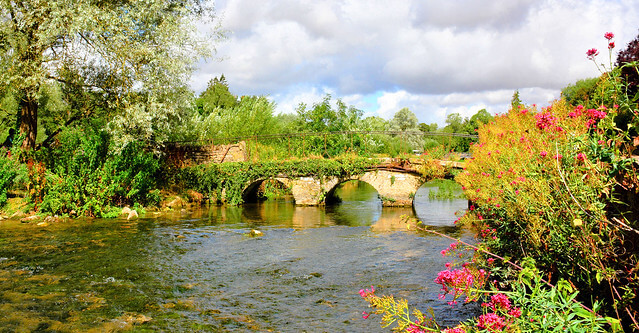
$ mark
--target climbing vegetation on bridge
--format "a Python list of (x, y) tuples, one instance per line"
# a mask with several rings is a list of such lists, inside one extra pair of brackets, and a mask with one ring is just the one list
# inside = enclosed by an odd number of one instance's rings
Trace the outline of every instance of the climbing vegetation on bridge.
[(189, 167), (182, 170), (176, 175), (175, 182), (187, 189), (192, 189), (208, 196), (211, 201), (224, 201), (228, 204), (235, 205), (243, 203), (242, 195), (245, 188), (251, 183), (259, 180), (273, 178), (278, 176), (295, 177), (313, 176), (318, 178), (334, 176), (341, 177), (363, 173), (381, 162), (376, 159), (353, 157), (343, 157), (335, 159), (314, 159), (279, 161), (247, 162), (240, 162), (216, 164), (206, 164)]

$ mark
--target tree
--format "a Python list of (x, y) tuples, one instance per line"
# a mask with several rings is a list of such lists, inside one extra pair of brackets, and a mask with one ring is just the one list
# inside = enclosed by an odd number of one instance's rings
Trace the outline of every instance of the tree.
[(430, 125), (425, 123), (420, 123), (418, 127), (419, 127), (419, 130), (425, 133), (429, 133), (436, 132), (438, 128), (438, 124), (436, 123), (431, 123)]
[[(0, 96), (10, 90), (15, 93), (19, 109), (14, 116), (24, 138), (23, 149), (35, 148), (38, 131), (39, 112), (42, 106), (40, 99), (43, 87), (54, 82), (60, 83), (66, 99), (66, 114), (59, 125), (63, 126), (98, 112), (113, 114), (116, 110), (124, 113), (114, 115), (111, 129), (125, 131), (145, 122), (163, 123), (179, 113), (185, 100), (176, 97), (175, 92), (184, 88), (196, 60), (211, 53), (210, 44), (199, 42), (195, 34), (195, 17), (204, 17), (211, 12), (203, 0), (159, 0), (139, 1), (117, 0), (108, 1), (100, 0), (17, 0), (0, 2)], [(162, 125), (152, 125), (147, 130), (163, 129)], [(153, 134), (145, 132), (140, 134), (149, 140)]]
[(519, 108), (522, 104), (520, 99), (520, 95), (518, 90), (515, 90), (515, 91), (513, 94), (511, 101), (511, 109), (514, 110), (518, 110)]
[(254, 136), (269, 133), (275, 126), (275, 118), (272, 116), (275, 109), (275, 103), (262, 96), (245, 96), (234, 107), (228, 108), (218, 107), (210, 112), (208, 116), (201, 121), (197, 130), (200, 135), (199, 139), (209, 139), (217, 137), (239, 137)]
[(315, 103), (312, 108), (308, 108), (304, 103), (300, 104), (297, 109), (299, 131), (322, 132), (329, 132), (355, 130), (358, 128), (361, 121), (362, 111), (357, 109), (352, 106), (348, 106), (339, 99), (336, 102), (336, 109), (331, 104), (331, 95), (326, 95), (321, 103)]
[(632, 99), (636, 100), (639, 96), (636, 96), (639, 91), (639, 63), (637, 63), (639, 60), (639, 35), (635, 39), (628, 43), (625, 49), (619, 52), (616, 62), (616, 66), (621, 67), (621, 76), (625, 79), (628, 96)]
[(464, 118), (458, 113), (452, 113), (447, 115), (445, 122), (446, 122), (447, 126), (444, 127), (444, 132), (451, 133), (459, 133), (463, 130), (463, 126)]
[(398, 127), (402, 131), (414, 130), (418, 131), (418, 120), (415, 114), (406, 107), (399, 110), (394, 116), (392, 121), (394, 125)]
[(574, 106), (578, 105), (582, 105), (588, 107), (592, 107), (597, 108), (596, 101), (592, 104), (590, 103), (592, 96), (596, 94), (597, 90), (597, 86), (600, 79), (598, 78), (590, 78), (576, 81), (574, 84), (570, 84), (563, 88), (561, 92), (561, 96), (565, 99), (567, 103)]
[(238, 103), (238, 98), (229, 91), (229, 87), (223, 74), (220, 78), (216, 77), (208, 82), (208, 85), (206, 90), (202, 92), (196, 101), (196, 105), (199, 113), (204, 116), (210, 115), (211, 111), (217, 108), (228, 109), (235, 107)]
[(494, 118), (486, 109), (482, 109), (472, 116), (468, 122), (470, 126), (466, 129), (469, 134), (475, 134), (474, 132), (478, 129), (480, 125), (489, 123), (489, 122), (493, 120)]

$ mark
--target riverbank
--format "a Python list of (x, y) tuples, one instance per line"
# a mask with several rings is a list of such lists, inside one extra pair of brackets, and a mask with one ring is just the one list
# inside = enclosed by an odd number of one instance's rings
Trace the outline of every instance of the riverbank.
[[(200, 209), (208, 204), (203, 199), (203, 195), (194, 191), (188, 191), (186, 195), (182, 195), (166, 191), (161, 191), (161, 199), (158, 206), (146, 207), (136, 206), (112, 207), (110, 217), (130, 220), (142, 217), (152, 217), (171, 216), (177, 213), (184, 214)], [(75, 214), (57, 215), (42, 214), (33, 210), (33, 206), (29, 201), (26, 195), (26, 191), (20, 190), (8, 191), (8, 196), (7, 203), (4, 208), (0, 210), (0, 222), (4, 220), (14, 220), (26, 223), (34, 223), (45, 226), (52, 223), (61, 222), (78, 219), (91, 219), (91, 217), (73, 215)]]

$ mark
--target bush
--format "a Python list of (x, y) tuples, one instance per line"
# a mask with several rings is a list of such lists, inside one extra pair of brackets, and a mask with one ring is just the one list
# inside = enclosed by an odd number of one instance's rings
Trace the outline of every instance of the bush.
[[(561, 101), (539, 111), (524, 109), (501, 116), (479, 130), (480, 143), (470, 148), (474, 159), (467, 163), (467, 170), (456, 177), (476, 208), (463, 219), (479, 229), (486, 247), (496, 254), (510, 257), (515, 263), (529, 257), (536, 261), (538, 269), (552, 281), (564, 279), (572, 285), (580, 287), (582, 296), (607, 300), (607, 314), (613, 314), (621, 307), (636, 308), (632, 288), (636, 288), (636, 273), (623, 267), (633, 267), (638, 263), (632, 242), (625, 242), (626, 234), (623, 225), (632, 223), (609, 218), (608, 209), (614, 201), (615, 177), (631, 164), (631, 160), (621, 157), (617, 147), (610, 138), (617, 109), (586, 109), (580, 106), (574, 108)], [(619, 295), (609, 294), (614, 289), (621, 290)]]
[[(91, 216), (103, 216), (108, 214), (113, 206), (140, 204), (147, 204), (149, 192), (155, 187), (159, 164), (152, 154), (144, 151), (144, 147), (140, 143), (132, 142), (128, 144), (119, 152), (111, 152), (109, 135), (102, 131), (75, 128), (68, 130), (61, 134), (58, 145), (44, 154), (47, 170), (40, 210), (52, 214), (73, 214)], [(152, 195), (153, 201), (158, 200)]]
[(0, 149), (0, 209), (6, 204), (7, 200), (7, 192), (11, 189), (18, 174), (20, 166), (18, 162), (14, 158), (8, 157), (6, 149)]

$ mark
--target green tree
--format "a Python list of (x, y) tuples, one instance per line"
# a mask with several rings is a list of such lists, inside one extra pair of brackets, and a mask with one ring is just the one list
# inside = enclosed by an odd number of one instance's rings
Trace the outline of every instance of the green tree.
[(206, 90), (202, 92), (196, 100), (196, 106), (199, 113), (204, 116), (208, 116), (211, 112), (217, 108), (228, 109), (235, 107), (238, 103), (238, 98), (229, 91), (228, 84), (223, 74), (220, 78), (216, 77), (208, 82), (208, 85)]
[[(331, 100), (331, 96), (327, 94), (321, 102), (314, 104), (312, 108), (308, 108), (306, 104), (302, 103), (297, 108), (297, 113), (298, 131), (303, 132), (310, 132), (321, 133), (351, 131), (358, 130), (361, 125), (361, 121), (362, 111), (352, 106), (348, 106), (339, 99), (333, 104)], [(314, 153), (318, 153), (328, 156), (334, 156), (350, 149), (358, 149), (363, 142), (361, 137), (345, 133), (338, 134), (320, 137), (318, 136), (309, 138), (309, 146), (316, 150)]]
[(420, 123), (418, 127), (421, 132), (428, 133), (437, 132), (438, 128), (438, 124), (436, 123), (427, 124), (425, 123)]
[(447, 116), (445, 121), (447, 125), (444, 128), (444, 132), (451, 133), (458, 133), (462, 132), (464, 125), (463, 127), (464, 118), (458, 113), (452, 113), (448, 115)]
[(376, 116), (369, 116), (362, 120), (362, 130), (371, 131), (387, 131), (390, 129), (390, 125), (388, 121), (380, 117)]
[[(405, 107), (396, 112), (391, 122), (391, 126), (393, 130), (398, 130), (404, 132), (420, 132), (418, 125), (418, 120), (415, 114), (407, 108)], [(421, 150), (424, 146), (424, 141), (421, 134), (402, 134), (396, 138), (400, 142), (399, 146), (396, 150), (407, 152), (414, 150)]]
[(590, 78), (586, 79), (579, 80), (573, 84), (570, 84), (563, 88), (561, 92), (561, 96), (570, 104), (575, 106), (577, 105), (590, 106), (591, 96), (595, 94), (597, 89), (599, 78)]
[(59, 126), (101, 112), (124, 111), (113, 116), (111, 130), (124, 133), (149, 122), (137, 133), (147, 139), (154, 139), (149, 131), (170, 129), (168, 122), (173, 118), (179, 118), (179, 113), (186, 104), (184, 99), (176, 98), (186, 85), (195, 61), (211, 53), (210, 43), (199, 41), (195, 33), (195, 18), (207, 16), (211, 12), (203, 0), (96, 1), (92, 0), (17, 0), (0, 2), (0, 96), (10, 90), (15, 93), (19, 111), (14, 116), (24, 137), (23, 149), (34, 148), (36, 144), (42, 89), (52, 82), (61, 83), (63, 91), (68, 98), (66, 112)]
[(474, 132), (478, 129), (480, 125), (489, 123), (489, 122), (493, 120), (495, 118), (485, 109), (481, 109), (470, 118), (468, 122), (467, 131), (470, 134), (475, 134)]
[(200, 134), (200, 139), (209, 139), (217, 137), (242, 137), (253, 136), (270, 133), (275, 126), (275, 118), (272, 116), (275, 108), (275, 103), (262, 96), (247, 96), (242, 98), (236, 106), (229, 108), (216, 107), (207, 117), (203, 119), (198, 130)]
[(398, 127), (401, 131), (408, 131), (412, 130), (419, 131), (418, 124), (418, 120), (415, 114), (407, 108), (405, 107), (396, 112), (394, 116), (392, 121), (394, 126)]
[(519, 92), (520, 91), (516, 90), (515, 91), (513, 94), (511, 101), (511, 109), (514, 110), (518, 110), (521, 105), (522, 105)]
[(307, 108), (306, 104), (302, 103), (297, 107), (298, 123), (298, 127), (300, 131), (320, 132), (328, 132), (354, 130), (358, 128), (361, 121), (362, 111), (357, 109), (352, 106), (348, 106), (339, 99), (336, 102), (336, 109), (331, 104), (331, 95), (326, 95), (321, 103), (315, 103), (312, 108)]

